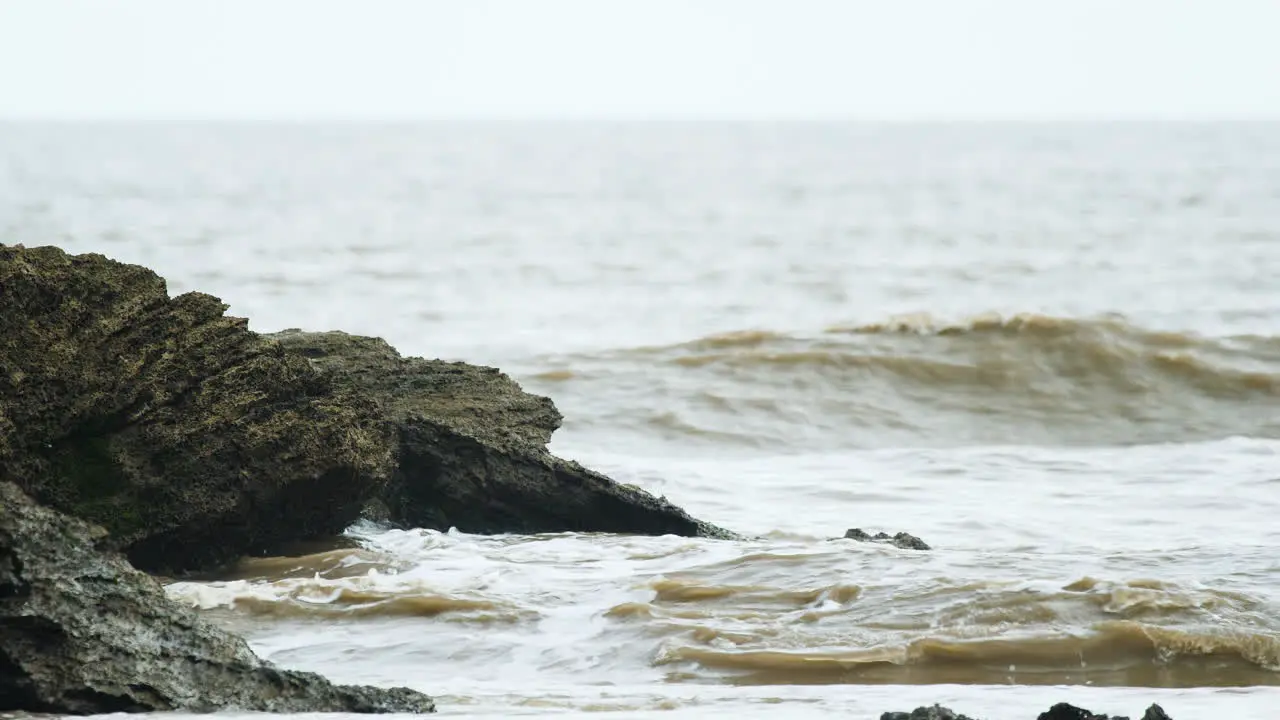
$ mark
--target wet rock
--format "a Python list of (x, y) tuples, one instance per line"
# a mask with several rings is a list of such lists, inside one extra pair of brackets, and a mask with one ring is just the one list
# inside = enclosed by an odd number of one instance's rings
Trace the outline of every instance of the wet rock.
[(886, 712), (881, 715), (880, 720), (975, 720), (968, 716), (956, 713), (948, 708), (936, 704), (929, 707), (919, 707), (909, 713), (905, 712)]
[(291, 353), (306, 358), (338, 387), (367, 393), (379, 401), (385, 420), (397, 437), (396, 471), (376, 502), (370, 504), (371, 519), (388, 519), (401, 525), (477, 533), (610, 532), (732, 538), (730, 532), (690, 517), (685, 511), (636, 487), (619, 484), (601, 474), (551, 455), (545, 447), (563, 418), (548, 398), (525, 393), (515, 381), (495, 368), (418, 358), (405, 358), (383, 340), (337, 332), (306, 332), (291, 330), (269, 336)]
[[(1128, 716), (1109, 716), (1105, 714), (1096, 714), (1091, 711), (1065, 703), (1057, 703), (1047, 711), (1038, 715), (1038, 720), (1129, 720)], [(1172, 720), (1159, 704), (1151, 704), (1144, 713), (1141, 720)]]
[(402, 357), (384, 341), (336, 333), (285, 333), (269, 338), (249, 331), (245, 319), (225, 316), (226, 304), (201, 292), (169, 297), (164, 281), (150, 270), (94, 255), (69, 255), (54, 247), (0, 246), (0, 480), (12, 480), (42, 503), (108, 528), (110, 548), (120, 549), (141, 570), (172, 575), (223, 565), (243, 555), (275, 554), (292, 542), (337, 535), (366, 510), (402, 524), (477, 532), (591, 531), (728, 537), (730, 533), (692, 518), (670, 503), (549, 454), (544, 447), (561, 420), (551, 400), (525, 393), (507, 376), (491, 368)]
[(919, 538), (902, 531), (892, 536), (880, 531), (873, 536), (859, 528), (854, 528), (846, 531), (844, 538), (867, 542), (876, 542), (890, 544), (903, 549), (924, 550), (929, 550), (932, 548)]
[[(919, 707), (909, 713), (905, 712), (886, 712), (881, 715), (880, 720), (975, 720), (968, 716), (960, 714), (948, 708), (936, 704), (928, 707)], [(1059, 703), (1039, 715), (1037, 720), (1128, 720), (1127, 716), (1111, 716), (1099, 714), (1065, 703)], [(1153, 704), (1146, 711), (1140, 720), (1172, 720), (1159, 705)]]
[(257, 658), (243, 641), (198, 618), (193, 610), (173, 604), (154, 580), (129, 566), (119, 554), (101, 551), (107, 531), (36, 504), (12, 483), (0, 482), (0, 711), (82, 714), (171, 710), (210, 711), (226, 708), (277, 713), (308, 712), (433, 712), (432, 699), (411, 689), (335, 685), (315, 674), (283, 670)]
[(245, 319), (223, 316), (227, 306), (209, 294), (187, 293), (170, 299), (164, 281), (152, 271), (92, 254), (74, 256), (52, 247), (0, 246), (0, 469), (0, 480), (11, 480), (45, 504), (108, 528), (111, 547), (121, 549), (142, 570), (172, 573), (224, 563), (241, 555), (271, 552), (289, 541), (336, 534), (358, 518), (362, 505), (389, 481), (393, 466), (393, 433), (379, 418), (375, 400), (337, 385), (300, 357), (248, 330)]
[[(1095, 714), (1088, 710), (1065, 703), (1059, 703), (1054, 705), (1047, 711), (1039, 715), (1037, 720), (1110, 720), (1108, 716)], [(1116, 718), (1113, 720), (1127, 720), (1127, 718)]]

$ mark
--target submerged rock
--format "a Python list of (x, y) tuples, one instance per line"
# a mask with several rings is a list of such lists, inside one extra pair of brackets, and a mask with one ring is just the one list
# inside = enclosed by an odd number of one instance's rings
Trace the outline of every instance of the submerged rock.
[[(1094, 713), (1088, 710), (1065, 703), (1057, 703), (1047, 711), (1040, 714), (1036, 720), (1112, 720), (1107, 716)], [(1115, 720), (1127, 720), (1127, 718), (1115, 718)]]
[(524, 392), (516, 382), (495, 368), (418, 358), (406, 358), (381, 339), (331, 332), (286, 331), (268, 336), (326, 373), (336, 387), (365, 392), (380, 401), (383, 417), (397, 437), (397, 464), (391, 480), (368, 509), (372, 517), (410, 526), (477, 533), (591, 531), (732, 538), (729, 532), (694, 518), (665, 500), (550, 454), (545, 447), (563, 419), (550, 399)]
[[(919, 707), (909, 713), (905, 712), (884, 712), (879, 720), (975, 720), (968, 716), (959, 714), (948, 708), (936, 704), (928, 707)], [(1110, 716), (1102, 714), (1095, 714), (1090, 711), (1065, 703), (1059, 703), (1039, 715), (1037, 720), (1130, 720), (1125, 716)], [(1146, 711), (1140, 720), (1172, 720), (1159, 705), (1153, 704)]]
[(304, 712), (433, 712), (432, 699), (411, 689), (335, 685), (316, 674), (283, 670), (257, 658), (243, 641), (198, 618), (195, 611), (170, 602), (156, 581), (129, 566), (120, 555), (100, 550), (107, 531), (36, 504), (12, 483), (0, 482), (0, 711), (82, 714), (171, 710), (205, 711), (233, 709), (279, 713)]
[(363, 502), (380, 491), (391, 475), (393, 439), (370, 397), (335, 386), (305, 360), (248, 330), (246, 320), (222, 315), (228, 306), (201, 292), (168, 297), (165, 282), (152, 271), (93, 254), (73, 256), (53, 247), (0, 246), (0, 477), (14, 481), (41, 502), (108, 528), (111, 547), (122, 549), (139, 569), (171, 573), (220, 564), (243, 554), (268, 552), (292, 540), (337, 534), (357, 518)]
[(926, 551), (932, 548), (919, 538), (905, 532), (900, 532), (892, 536), (882, 532), (872, 535), (859, 528), (854, 528), (846, 531), (844, 538), (867, 542), (875, 542), (889, 544), (904, 549), (922, 550)]
[(975, 720), (968, 716), (956, 713), (948, 708), (936, 704), (928, 707), (919, 707), (909, 713), (905, 712), (886, 712), (882, 714), (880, 720)]
[[(1047, 711), (1039, 715), (1037, 720), (1129, 720), (1128, 716), (1109, 716), (1105, 714), (1096, 714), (1091, 711), (1065, 703), (1057, 703)], [(1172, 720), (1159, 704), (1151, 704), (1142, 716), (1140, 720)]]

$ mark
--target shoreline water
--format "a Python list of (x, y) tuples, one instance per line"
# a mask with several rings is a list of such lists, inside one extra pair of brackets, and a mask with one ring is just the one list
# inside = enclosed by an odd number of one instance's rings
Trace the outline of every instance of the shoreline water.
[[(460, 713), (591, 715), (596, 705), (635, 703), (639, 714), (760, 718), (782, 706), (813, 717), (855, 716), (940, 702), (972, 716), (1031, 718), (1058, 700), (1122, 715), (1159, 701), (1173, 717), (1267, 717), (1276, 700), (1268, 687), (1210, 690), (972, 686), (725, 685), (717, 668), (653, 662), (664, 652), (869, 651), (928, 626), (971, 637), (1089, 635), (1097, 623), (1124, 622), (1238, 642), (1261, 654), (1280, 613), (1274, 522), (1280, 413), (1276, 394), (1277, 246), (1278, 127), (1136, 125), (1014, 128), (718, 127), (458, 127), (245, 129), (29, 128), (0, 140), (0, 224), (10, 242), (47, 238), (76, 251), (100, 251), (158, 269), (176, 293), (197, 288), (223, 297), (256, 328), (336, 328), (385, 338), (407, 355), (441, 356), (501, 367), (529, 391), (552, 397), (566, 418), (551, 449), (764, 542), (720, 555), (651, 540), (441, 537), (386, 536), (402, 581), (417, 572), (435, 595), (466, 597), (498, 608), (378, 621), (329, 617), (302, 630), (249, 612), (209, 611), (246, 630), (257, 648), (291, 662), (381, 683), (418, 682)], [(825, 539), (851, 527), (912, 531), (935, 547), (927, 559), (867, 546), (828, 557)], [(768, 587), (695, 603), (660, 600), (652, 582), (661, 574), (692, 577), (701, 588)], [(862, 595), (825, 608), (784, 604), (784, 594), (856, 586)], [(1219, 682), (1218, 671), (1183, 660), (1180, 684)], [(657, 607), (659, 617), (605, 615), (625, 603)], [(1166, 661), (1152, 649), (1129, 660), (1154, 675)], [(278, 576), (254, 592), (280, 596), (290, 587)], [(743, 557), (783, 554), (805, 556), (791, 564)], [(706, 618), (660, 617), (694, 609)], [(623, 700), (603, 694), (626, 684)]]

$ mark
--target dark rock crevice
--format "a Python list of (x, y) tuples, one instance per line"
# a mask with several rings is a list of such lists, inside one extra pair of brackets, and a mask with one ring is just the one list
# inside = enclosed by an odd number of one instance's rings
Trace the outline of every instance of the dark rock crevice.
[(391, 521), (412, 526), (443, 530), (452, 528), (471, 533), (611, 532), (695, 536), (725, 536), (729, 533), (696, 520), (679, 508), (638, 489), (623, 486), (599, 474), (536, 449), (501, 452), (447, 426), (418, 417), (402, 421), (398, 470), (383, 496)]
[(377, 498), (389, 521), (408, 526), (476, 533), (607, 532), (731, 538), (733, 533), (696, 519), (665, 500), (550, 454), (545, 447), (563, 419), (550, 399), (525, 393), (510, 377), (493, 368), (418, 358), (405, 358), (383, 340), (340, 333), (292, 330), (268, 336), (330, 377), (336, 385), (361, 389), (380, 400), (384, 420), (396, 430), (396, 471)]

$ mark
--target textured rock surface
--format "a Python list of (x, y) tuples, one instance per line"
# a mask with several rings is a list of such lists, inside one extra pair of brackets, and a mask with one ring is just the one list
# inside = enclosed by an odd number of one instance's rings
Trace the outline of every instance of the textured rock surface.
[(892, 536), (882, 532), (872, 535), (858, 528), (854, 528), (846, 531), (844, 538), (865, 542), (874, 542), (890, 544), (903, 549), (924, 550), (929, 550), (932, 548), (918, 537), (904, 532), (900, 532)]
[(334, 685), (318, 675), (282, 670), (257, 658), (243, 641), (199, 619), (193, 611), (170, 602), (157, 582), (129, 566), (120, 555), (98, 549), (107, 532), (34, 503), (12, 483), (0, 482), (0, 710), (79, 714), (163, 710), (206, 711), (225, 708), (278, 712), (432, 712), (431, 698), (406, 688), (385, 689)]
[(71, 256), (53, 247), (0, 246), (0, 480), (10, 479), (44, 503), (107, 527), (114, 547), (119, 547), (141, 569), (170, 572), (214, 565), (244, 554), (269, 551), (292, 539), (336, 534), (358, 517), (360, 508), (390, 478), (392, 438), (369, 397), (336, 389), (307, 362), (248, 330), (244, 319), (223, 316), (226, 306), (214, 297), (193, 292), (169, 299), (164, 281), (148, 269), (93, 255)]
[(586, 531), (728, 537), (732, 533), (697, 520), (667, 501), (550, 454), (545, 447), (563, 419), (549, 399), (523, 392), (517, 383), (494, 368), (402, 356), (383, 340), (334, 332), (314, 333), (292, 330), (269, 336), (330, 375), (336, 386), (368, 392), (382, 403), (386, 419), (398, 437), (397, 470), (375, 506), (377, 515), (405, 525), (445, 530), (451, 527), (474, 533)]
[(379, 506), (386, 518), (408, 525), (482, 533), (564, 531), (730, 536), (665, 501), (548, 454), (545, 445), (562, 418), (549, 399), (528, 394), (497, 369), (403, 357), (383, 341), (338, 333), (287, 333), (264, 337), (248, 330), (246, 320), (225, 316), (222, 301), (196, 292), (169, 298), (164, 281), (148, 269), (93, 255), (73, 256), (51, 247), (0, 246), (0, 481), (11, 479), (41, 502), (108, 528), (111, 547), (121, 549), (139, 569), (170, 574), (213, 567), (242, 555), (273, 553), (295, 541), (337, 535), (368, 507)]

